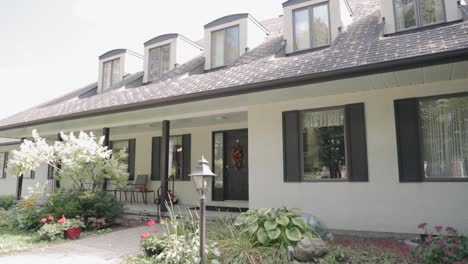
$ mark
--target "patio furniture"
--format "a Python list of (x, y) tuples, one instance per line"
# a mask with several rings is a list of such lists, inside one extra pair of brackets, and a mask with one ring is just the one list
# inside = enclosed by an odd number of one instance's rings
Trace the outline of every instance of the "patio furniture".
[(148, 179), (148, 175), (138, 175), (134, 183), (130, 183), (127, 185), (127, 189), (125, 191), (125, 198), (128, 191), (131, 194), (130, 201), (132, 205), (135, 200), (138, 204), (138, 194), (141, 193), (143, 202), (147, 205), (147, 199), (148, 193), (153, 193), (153, 196), (155, 196), (155, 191), (153, 190), (149, 190), (146, 188), (146, 184)]

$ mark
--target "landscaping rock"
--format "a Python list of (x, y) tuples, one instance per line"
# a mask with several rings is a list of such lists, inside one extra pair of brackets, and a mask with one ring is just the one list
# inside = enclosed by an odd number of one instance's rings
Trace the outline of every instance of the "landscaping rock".
[(317, 217), (311, 213), (305, 212), (300, 213), (300, 215), (306, 219), (307, 223), (308, 221), (309, 226), (313, 227), (316, 232), (323, 238), (327, 236), (330, 232), (326, 225)]
[(294, 258), (301, 262), (306, 262), (313, 261), (318, 258), (324, 255), (328, 252), (328, 247), (326, 243), (320, 238), (306, 237), (299, 242), (298, 242), (294, 249)]

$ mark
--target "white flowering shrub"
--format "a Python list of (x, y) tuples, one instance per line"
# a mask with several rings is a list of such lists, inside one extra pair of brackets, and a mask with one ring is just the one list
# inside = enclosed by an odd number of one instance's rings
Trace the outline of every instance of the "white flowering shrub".
[(54, 168), (58, 179), (70, 179), (78, 188), (94, 190), (98, 189), (103, 180), (107, 179), (115, 181), (117, 185), (122, 186), (126, 184), (126, 180), (128, 176), (127, 166), (123, 161), (127, 156), (125, 149), (112, 156), (112, 150), (109, 150), (107, 146), (103, 146), (104, 138), (102, 136), (98, 141), (92, 132), (88, 134), (82, 131), (77, 138), (72, 132), (68, 135), (61, 133), (62, 141), (57, 141), (52, 145), (47, 144), (46, 140), (40, 137), (36, 130), (32, 131), (33, 140), (24, 140), (19, 149), (12, 151), (8, 164), (9, 170), (19, 176), (31, 170), (35, 170), (42, 164), (46, 163)]

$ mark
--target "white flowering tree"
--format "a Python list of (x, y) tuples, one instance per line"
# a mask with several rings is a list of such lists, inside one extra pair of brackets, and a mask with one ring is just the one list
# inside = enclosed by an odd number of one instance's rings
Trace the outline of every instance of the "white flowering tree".
[(118, 186), (124, 186), (128, 177), (127, 166), (123, 161), (128, 157), (124, 149), (117, 153), (112, 154), (112, 150), (109, 150), (107, 146), (103, 146), (104, 136), (98, 140), (92, 132), (88, 134), (82, 131), (77, 138), (72, 132), (68, 136), (62, 132), (60, 133), (62, 141), (57, 141), (52, 145), (47, 144), (46, 140), (40, 137), (36, 130), (33, 130), (32, 134), (33, 140), (24, 140), (19, 149), (12, 151), (11, 156), (8, 162), (8, 167), (15, 175), (19, 176), (31, 170), (36, 170), (40, 165), (45, 163), (55, 168), (56, 177), (60, 180), (65, 179), (70, 179), (77, 188), (81, 189), (98, 190), (104, 179), (114, 180)]

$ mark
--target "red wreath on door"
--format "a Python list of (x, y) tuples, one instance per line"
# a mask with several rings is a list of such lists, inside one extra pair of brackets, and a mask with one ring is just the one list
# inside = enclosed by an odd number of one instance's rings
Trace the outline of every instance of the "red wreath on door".
[(231, 152), (231, 156), (232, 164), (235, 170), (239, 170), (241, 166), (242, 156), (242, 150), (239, 144), (235, 144), (232, 148)]

